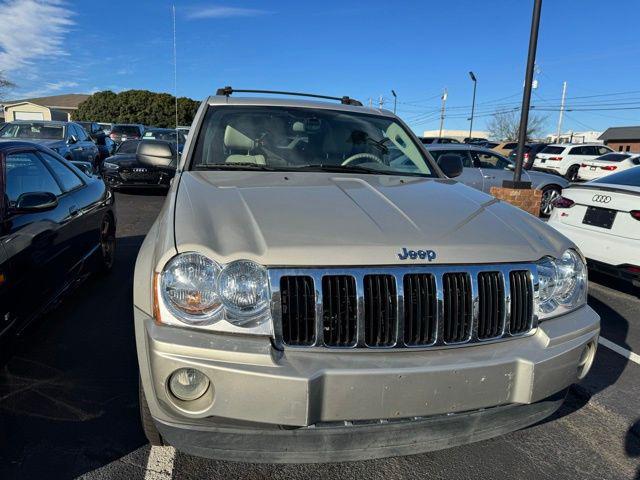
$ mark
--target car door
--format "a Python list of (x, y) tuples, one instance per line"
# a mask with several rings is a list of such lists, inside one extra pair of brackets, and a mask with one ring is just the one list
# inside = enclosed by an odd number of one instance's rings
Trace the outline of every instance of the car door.
[(86, 187), (86, 182), (65, 160), (39, 150), (38, 155), (53, 174), (65, 195), (68, 202), (69, 214), (72, 220), (68, 226), (70, 243), (69, 270), (66, 275), (72, 277), (75, 273), (74, 269), (97, 243), (98, 235), (97, 226), (92, 224), (93, 220), (86, 196), (83, 191)]
[(78, 133), (78, 144), (80, 147), (80, 160), (88, 162), (93, 163), (98, 156), (98, 152), (97, 147), (94, 142), (83, 128), (77, 125), (73, 125)]
[(437, 150), (429, 150), (429, 152), (437, 162), (440, 156), (447, 154), (459, 156), (463, 165), (463, 172), (456, 180), (463, 183), (468, 186), (481, 190), (483, 189), (483, 179), (480, 170), (474, 166), (468, 150), (464, 149), (454, 149), (450, 150), (442, 149)]
[[(496, 153), (484, 150), (472, 150), (470, 153), (474, 164), (478, 165), (483, 179), (483, 191), (490, 193), (491, 187), (501, 187), (504, 180), (513, 180), (514, 164), (510, 160)], [(529, 179), (527, 173), (523, 170), (523, 180)]]
[[(79, 131), (75, 124), (69, 123), (67, 129), (67, 142), (74, 161), (84, 161), (83, 155), (84, 147), (80, 142)], [(72, 140), (72, 136), (76, 140), (74, 141)]]
[[(70, 220), (68, 200), (57, 181), (38, 156), (35, 149), (22, 149), (7, 152), (2, 161), (5, 178), (4, 194), (5, 203), (0, 226), (0, 241), (7, 259), (4, 269), (5, 296), (10, 299), (5, 314), (14, 319), (18, 328), (24, 327), (36, 313), (40, 310), (64, 288), (65, 270), (70, 257), (68, 224)], [(15, 208), (21, 195), (33, 192), (48, 192), (57, 196), (57, 205), (53, 208), (43, 211), (21, 212)]]

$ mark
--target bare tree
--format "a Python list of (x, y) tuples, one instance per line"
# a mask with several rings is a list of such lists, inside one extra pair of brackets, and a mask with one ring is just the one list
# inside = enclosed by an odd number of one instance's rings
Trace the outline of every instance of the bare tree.
[(0, 73), (0, 100), (2, 100), (5, 93), (10, 89), (15, 87), (15, 84), (10, 81), (5, 77), (3, 72), (1, 70)]
[[(487, 125), (487, 129), (491, 137), (498, 140), (511, 141), (517, 141), (520, 119), (520, 111), (511, 111), (507, 112), (501, 111), (497, 111)], [(527, 134), (527, 140), (542, 136), (544, 130), (544, 126), (546, 122), (546, 117), (540, 115), (530, 114), (528, 119)]]

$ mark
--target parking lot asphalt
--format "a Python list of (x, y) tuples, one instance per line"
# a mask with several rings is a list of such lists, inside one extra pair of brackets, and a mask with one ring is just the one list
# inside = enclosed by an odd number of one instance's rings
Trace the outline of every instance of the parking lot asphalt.
[[(571, 389), (565, 405), (552, 418), (527, 429), (487, 441), (426, 454), (372, 461), (322, 465), (261, 465), (213, 461), (182, 454), (169, 447), (148, 447), (139, 423), (137, 389), (138, 377), (132, 319), (132, 272), (137, 252), (165, 197), (148, 193), (118, 194), (118, 240), (116, 265), (110, 276), (90, 278), (62, 304), (4, 350), (0, 373), (0, 478), (84, 478), (88, 479), (271, 478), (378, 478), (387, 480), (399, 478), (576, 479), (640, 479), (640, 364), (601, 345), (592, 371), (580, 385)], [(593, 275), (588, 303), (602, 316), (602, 336), (624, 349), (640, 355), (640, 300), (636, 291), (605, 277)]]

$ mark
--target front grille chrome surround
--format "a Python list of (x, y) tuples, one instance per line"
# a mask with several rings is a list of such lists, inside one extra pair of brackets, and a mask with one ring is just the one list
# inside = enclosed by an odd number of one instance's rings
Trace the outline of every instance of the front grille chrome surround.
[[(275, 346), (284, 349), (355, 349), (371, 350), (447, 348), (498, 341), (533, 334), (539, 322), (535, 314), (538, 297), (538, 282), (536, 265), (532, 263), (514, 263), (510, 264), (464, 265), (426, 265), (365, 267), (291, 268), (272, 268), (268, 270), (271, 292), (271, 311), (274, 322)], [(283, 280), (288, 277), (305, 277), (314, 291), (307, 298), (315, 298), (315, 320), (311, 322), (315, 329), (315, 335), (309, 335), (303, 345), (288, 340), (289, 325), (283, 332), (283, 301), (280, 288)], [(355, 289), (355, 308), (350, 294), (348, 308), (356, 314), (355, 321), (341, 308), (339, 314), (351, 319), (348, 328), (337, 332), (338, 338), (328, 330), (334, 323), (328, 322), (327, 311), (328, 301), (323, 296), (332, 278), (335, 284), (337, 277), (342, 288)], [(466, 335), (457, 335), (451, 342), (446, 342), (445, 321), (451, 321), (451, 313), (445, 309), (445, 290), (451, 291), (452, 286), (462, 285), (462, 290), (455, 295), (464, 302), (465, 316), (456, 316), (469, 321), (470, 325), (461, 324)], [(366, 324), (371, 316), (371, 305), (366, 304), (365, 298), (372, 298), (378, 303), (382, 300), (377, 295), (378, 282), (375, 283), (376, 294), (372, 297), (370, 278), (385, 280), (385, 306), (393, 308), (394, 312), (385, 311), (374, 319), (393, 322), (384, 326), (381, 337), (376, 330), (376, 339), (385, 337), (371, 345), (371, 326)], [(485, 330), (479, 331), (487, 320), (487, 277), (492, 279), (491, 302), (499, 301), (493, 316), (499, 315), (499, 326), (493, 325), (491, 335)], [(510, 327), (513, 305), (520, 305), (520, 300), (526, 301), (530, 316), (523, 325), (522, 308), (517, 319), (521, 327), (512, 333)], [(517, 291), (528, 296), (517, 301), (511, 295), (514, 272), (520, 282), (527, 283)], [(418, 288), (417, 294), (423, 295), (421, 306), (416, 305), (416, 292), (405, 300), (406, 288)], [(416, 312), (425, 319), (422, 327), (434, 333), (415, 335), (419, 319)], [(451, 283), (445, 288), (446, 280), (456, 279), (457, 283)], [(412, 309), (405, 318), (405, 307)], [(480, 293), (485, 294), (485, 300), (480, 300)], [(421, 285), (416, 284), (418, 278), (422, 281)], [(453, 308), (449, 301), (446, 308)], [(380, 322), (373, 328), (380, 329)], [(445, 313), (449, 314), (449, 320), (445, 319)], [(412, 328), (412, 332), (404, 332), (408, 328)], [(355, 339), (352, 329), (355, 324)], [(288, 316), (287, 322), (294, 321)]]

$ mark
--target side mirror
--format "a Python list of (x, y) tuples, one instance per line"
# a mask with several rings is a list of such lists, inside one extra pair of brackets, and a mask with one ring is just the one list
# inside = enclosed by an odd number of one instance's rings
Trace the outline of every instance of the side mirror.
[(71, 135), (68, 140), (69, 145), (70, 144), (74, 144), (78, 142), (78, 138), (74, 135)]
[(137, 160), (141, 163), (148, 166), (155, 167), (168, 168), (175, 164), (176, 155), (169, 142), (158, 140), (142, 140), (138, 146), (137, 151)]
[(460, 176), (463, 172), (463, 164), (462, 160), (460, 156), (455, 154), (442, 154), (438, 159), (438, 164), (440, 168), (446, 176), (450, 178), (454, 178)]
[(18, 212), (25, 213), (39, 212), (51, 210), (57, 207), (58, 203), (56, 195), (50, 192), (27, 192), (20, 195), (17, 200), (13, 210)]

